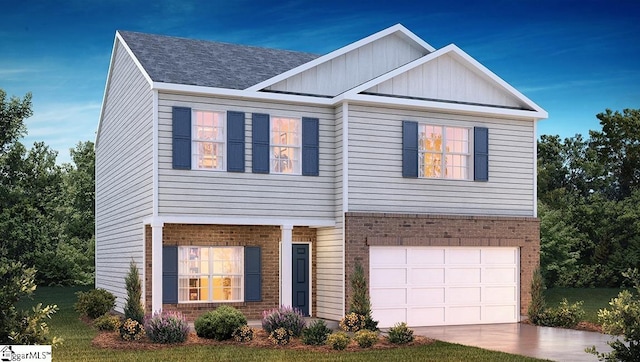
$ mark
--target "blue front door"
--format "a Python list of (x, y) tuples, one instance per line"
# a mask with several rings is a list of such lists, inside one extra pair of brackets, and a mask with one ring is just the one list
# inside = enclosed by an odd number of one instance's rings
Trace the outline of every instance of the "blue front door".
[(293, 300), (293, 307), (302, 311), (303, 315), (310, 316), (309, 303), (310, 290), (309, 286), (310, 282), (309, 273), (309, 244), (293, 244), (292, 247), (292, 284), (293, 290), (292, 294)]

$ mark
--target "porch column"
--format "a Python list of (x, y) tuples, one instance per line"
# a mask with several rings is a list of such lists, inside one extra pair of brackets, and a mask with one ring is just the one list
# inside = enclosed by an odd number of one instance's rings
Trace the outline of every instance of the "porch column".
[(162, 311), (162, 303), (163, 291), (162, 287), (163, 275), (163, 252), (162, 248), (163, 230), (164, 223), (155, 221), (151, 223), (152, 233), (152, 273), (151, 308), (152, 313)]
[(292, 296), (292, 233), (293, 225), (281, 225), (281, 256), (280, 263), (281, 261), (280, 290), (280, 304), (286, 306), (291, 306), (293, 301)]

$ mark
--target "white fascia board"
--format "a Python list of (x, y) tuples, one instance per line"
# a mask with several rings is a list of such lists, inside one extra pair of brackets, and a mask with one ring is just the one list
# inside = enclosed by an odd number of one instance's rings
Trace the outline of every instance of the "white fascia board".
[[(548, 118), (548, 113), (543, 109), (495, 74), (478, 62), (455, 45), (451, 44), (447, 46), (385, 74), (351, 89), (336, 97), (336, 101), (354, 99), (359, 93), (384, 82), (394, 77), (409, 71), (437, 58), (450, 53), (458, 57), (459, 60), (465, 62), (481, 76), (491, 81), (533, 109), (533, 111), (526, 111), (503, 109), (506, 111), (513, 111), (524, 112), (538, 119)], [(427, 103), (436, 103), (447, 106), (450, 104), (436, 102), (420, 101)], [(493, 107), (473, 106), (469, 105), (466, 107), (477, 107), (493, 109)], [(452, 110), (458, 109), (458, 104), (453, 104), (457, 107), (452, 108)], [(506, 115), (512, 114), (507, 112)]]
[(240, 98), (256, 100), (279, 101), (295, 103), (318, 105), (325, 105), (330, 106), (334, 104), (332, 98), (306, 96), (290, 94), (274, 93), (261, 92), (211, 87), (158, 82), (152, 82), (152, 89), (160, 91), (187, 93), (202, 95)]
[(456, 103), (451, 103), (413, 99), (398, 98), (370, 95), (356, 94), (356, 95), (345, 97), (343, 101), (348, 101), (352, 103), (358, 103), (382, 106), (389, 106), (389, 105), (414, 109), (439, 111), (446, 113), (466, 114), (475, 115), (482, 114), (482, 115), (514, 118), (532, 120), (542, 119), (547, 117), (546, 112), (542, 113), (538, 111), (524, 110), (494, 107)]
[(257, 225), (280, 226), (285, 225), (315, 227), (335, 227), (335, 219), (284, 218), (236, 217), (195, 216), (167, 215), (165, 216), (157, 216), (145, 218), (143, 221), (144, 224), (154, 225), (175, 224), (193, 224), (212, 225), (216, 224), (221, 225)]
[(418, 37), (400, 24), (397, 24), (388, 28), (336, 50), (290, 70), (245, 89), (249, 91), (258, 91), (274, 84), (303, 72), (309, 69), (331, 60), (358, 48), (382, 38), (388, 35), (398, 32), (406, 38), (414, 41), (415, 43), (429, 52), (436, 51), (433, 47)]

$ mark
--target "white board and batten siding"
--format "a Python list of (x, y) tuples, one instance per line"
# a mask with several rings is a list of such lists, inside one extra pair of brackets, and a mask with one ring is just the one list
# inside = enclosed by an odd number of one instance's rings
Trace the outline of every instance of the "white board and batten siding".
[(394, 34), (390, 34), (375, 41), (361, 46), (277, 83), (267, 88), (268, 90), (334, 96), (419, 58), (429, 52), (414, 43)]
[[(529, 121), (442, 114), (387, 108), (349, 105), (349, 166), (348, 170), (349, 184), (349, 211), (409, 213), (515, 216), (532, 216), (534, 212), (534, 129), (533, 121)], [(476, 126), (487, 127), (489, 131), (489, 182), (475, 182), (471, 180), (458, 180), (411, 178), (402, 178), (402, 120), (407, 120), (436, 125), (447, 125), (472, 128)], [(470, 173), (472, 179), (473, 170), (471, 166)]]
[(469, 68), (459, 61), (455, 54), (448, 54), (434, 59), (396, 76), (366, 90), (366, 92), (399, 96), (415, 97), (428, 99), (443, 100), (519, 108), (527, 106), (508, 91), (498, 86), (496, 82), (487, 80), (487, 76), (476, 69)]
[(390, 327), (399, 322), (404, 322), (411, 326), (425, 326), (471, 324), (514, 323), (519, 321), (519, 255), (517, 247), (425, 247), (387, 246), (370, 248), (370, 270), (371, 282), (370, 289), (373, 318), (379, 321), (379, 327)]
[[(159, 215), (186, 216), (252, 217), (258, 220), (262, 217), (277, 218), (298, 218), (333, 219), (335, 208), (335, 182), (334, 161), (335, 157), (334, 110), (328, 107), (321, 107), (272, 103), (160, 93), (159, 98), (159, 170), (158, 209)], [(220, 171), (198, 170), (178, 170), (172, 168), (172, 106), (181, 106), (199, 110), (222, 111), (239, 111), (245, 113), (245, 173)], [(252, 145), (252, 113), (266, 113), (272, 116), (303, 117), (315, 117), (319, 119), (319, 139), (320, 143), (319, 176), (311, 176), (276, 174), (262, 174), (252, 173), (251, 167)]]
[(128, 271), (130, 261), (134, 260), (139, 268), (143, 268), (144, 242), (142, 219), (151, 215), (153, 211), (152, 199), (153, 155), (153, 98), (149, 85), (123, 47), (117, 44), (105, 98), (100, 130), (96, 146), (96, 288), (104, 288), (117, 296), (117, 309), (122, 310), (126, 296), (124, 280)]

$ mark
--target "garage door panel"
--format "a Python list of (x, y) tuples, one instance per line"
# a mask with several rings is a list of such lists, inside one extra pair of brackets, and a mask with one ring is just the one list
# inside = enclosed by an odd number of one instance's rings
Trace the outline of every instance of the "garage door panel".
[(481, 260), (481, 251), (478, 249), (461, 248), (457, 249), (452, 248), (448, 249), (447, 248), (446, 264), (470, 264), (474, 265), (476, 264), (480, 264)]
[(445, 283), (450, 284), (457, 284), (464, 283), (462, 284), (481, 283), (481, 268), (467, 268), (453, 267), (448, 269), (446, 273)]
[(390, 247), (384, 247), (380, 249), (384, 252), (374, 254), (376, 255), (370, 254), (370, 259), (372, 264), (380, 266), (391, 265), (397, 265), (401, 264), (403, 265), (407, 263), (407, 253), (406, 249), (401, 249)]
[(410, 251), (407, 255), (407, 260), (409, 265), (418, 265), (422, 266), (429, 265), (441, 265), (445, 263), (445, 249), (443, 248), (435, 249), (437, 248), (415, 248)]
[(410, 277), (409, 279), (412, 286), (421, 286), (439, 284), (443, 284), (445, 281), (445, 268), (410, 268)]
[(404, 305), (408, 304), (408, 290), (404, 288), (378, 288), (371, 291), (371, 304), (377, 306), (383, 307), (392, 306)]
[(381, 268), (379, 269), (374, 269), (371, 274), (371, 283), (372, 287), (382, 287), (403, 285), (403, 286), (407, 284), (407, 272), (405, 268)]
[(517, 319), (518, 316), (514, 305), (503, 305), (501, 306), (487, 306), (483, 308), (482, 313), (482, 318), (483, 322), (488, 323), (500, 323), (504, 322), (504, 317), (509, 316), (512, 318)]
[(378, 309), (372, 308), (372, 312), (374, 319), (378, 320), (380, 327), (390, 327), (401, 321), (407, 321), (407, 310), (404, 308), (392, 308)]
[(412, 306), (424, 306), (438, 304), (443, 304), (445, 301), (445, 290), (444, 286), (439, 288), (415, 288), (411, 289), (411, 293), (409, 299), (409, 304)]
[(424, 307), (422, 308), (413, 308), (408, 311), (408, 321), (411, 321), (409, 326), (441, 325), (445, 323), (445, 307)]
[(479, 323), (481, 320), (481, 308), (478, 306), (466, 306), (464, 307), (451, 307), (447, 308), (446, 315), (446, 320), (447, 324), (464, 324)]
[(487, 303), (494, 303), (503, 302), (507, 301), (516, 303), (517, 299), (517, 291), (516, 287), (512, 286), (506, 286), (502, 287), (487, 287), (483, 288), (483, 295), (482, 300)]
[(515, 267), (489, 267), (484, 269), (483, 276), (483, 280), (487, 282), (494, 283), (515, 283), (517, 280), (516, 271)]
[(481, 300), (481, 289), (478, 285), (478, 287), (472, 287), (448, 288), (446, 292), (446, 297), (445, 302), (448, 304), (464, 304), (479, 303)]
[(517, 253), (516, 249), (512, 248), (487, 248), (482, 251), (483, 264), (491, 265), (502, 264), (517, 264)]

